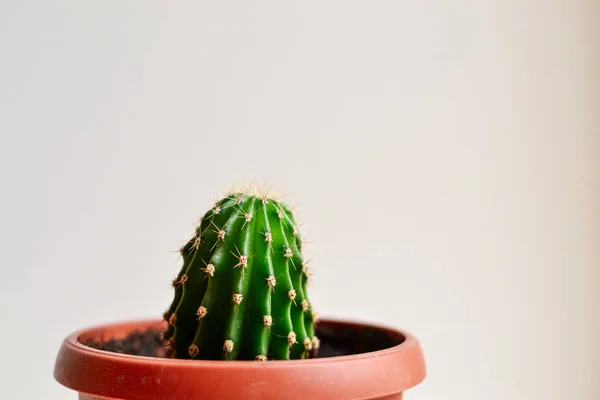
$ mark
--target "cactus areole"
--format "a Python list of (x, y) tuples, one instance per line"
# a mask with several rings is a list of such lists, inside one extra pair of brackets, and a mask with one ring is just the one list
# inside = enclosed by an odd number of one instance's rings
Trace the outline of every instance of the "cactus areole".
[(184, 264), (173, 283), (174, 299), (163, 318), (169, 323), (164, 335), (170, 357), (214, 360), (280, 360), (308, 358), (316, 353), (320, 341), (314, 334), (315, 313), (307, 295), (309, 271), (302, 254), (302, 241), (294, 215), (290, 207), (265, 195), (252, 195), (241, 192), (231, 194), (219, 201), (205, 213), (193, 237), (180, 249)]

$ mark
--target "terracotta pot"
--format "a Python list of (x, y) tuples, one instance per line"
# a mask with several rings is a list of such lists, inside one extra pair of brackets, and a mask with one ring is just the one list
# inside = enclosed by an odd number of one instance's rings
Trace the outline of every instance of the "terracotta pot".
[[(124, 339), (136, 331), (158, 331), (163, 328), (162, 322), (155, 321), (127, 322), (101, 326), (74, 333), (65, 339), (56, 360), (54, 376), (63, 385), (79, 392), (79, 399), (173, 400), (178, 399), (264, 400), (277, 399), (298, 400), (343, 399), (402, 399), (402, 392), (421, 382), (425, 376), (425, 367), (421, 348), (416, 338), (407, 333), (383, 327), (349, 322), (321, 320), (317, 333), (322, 340), (318, 359), (279, 361), (221, 361), (181, 360), (123, 354), (95, 349), (82, 343), (92, 340)], [(352, 355), (335, 356), (344, 353)]]

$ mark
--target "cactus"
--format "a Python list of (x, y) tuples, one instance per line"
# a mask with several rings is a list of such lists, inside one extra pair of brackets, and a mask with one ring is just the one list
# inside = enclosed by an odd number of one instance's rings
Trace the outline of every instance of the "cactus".
[(164, 334), (171, 357), (216, 360), (239, 360), (296, 359), (314, 356), (320, 342), (314, 334), (314, 325), (318, 317), (313, 311), (306, 292), (310, 271), (302, 257), (302, 243), (292, 211), (287, 205), (264, 194), (249, 195), (246, 191), (231, 194), (219, 201), (203, 216), (194, 236), (182, 247), (183, 267), (173, 282), (175, 292), (173, 302), (164, 317), (168, 324)]

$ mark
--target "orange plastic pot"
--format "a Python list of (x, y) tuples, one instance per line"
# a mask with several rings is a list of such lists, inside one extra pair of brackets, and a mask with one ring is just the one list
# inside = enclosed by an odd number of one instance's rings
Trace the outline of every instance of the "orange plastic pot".
[[(275, 399), (299, 400), (344, 399), (402, 399), (403, 392), (421, 382), (426, 375), (422, 351), (417, 339), (408, 333), (384, 327), (349, 322), (322, 320), (319, 325), (323, 357), (305, 360), (277, 361), (219, 361), (183, 360), (129, 355), (94, 349), (82, 343), (91, 340), (124, 339), (135, 331), (158, 330), (163, 328), (162, 322), (154, 321), (127, 322), (101, 326), (77, 332), (66, 338), (56, 360), (54, 376), (61, 384), (78, 392), (80, 400), (115, 399), (131, 400), (220, 399), (268, 400)], [(341, 350), (352, 355), (327, 356)]]

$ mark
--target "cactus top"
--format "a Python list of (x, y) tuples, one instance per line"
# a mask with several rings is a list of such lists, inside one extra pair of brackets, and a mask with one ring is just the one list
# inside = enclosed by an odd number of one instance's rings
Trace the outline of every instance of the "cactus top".
[(179, 358), (255, 360), (305, 358), (315, 354), (319, 343), (313, 331), (317, 316), (313, 311), (306, 292), (309, 272), (302, 255), (302, 243), (292, 210), (284, 203), (264, 196), (256, 196), (243, 193), (234, 193), (219, 201), (203, 217), (194, 235), (182, 248), (183, 266), (173, 284), (175, 291), (174, 300), (164, 316), (169, 324), (165, 334), (171, 356)]

